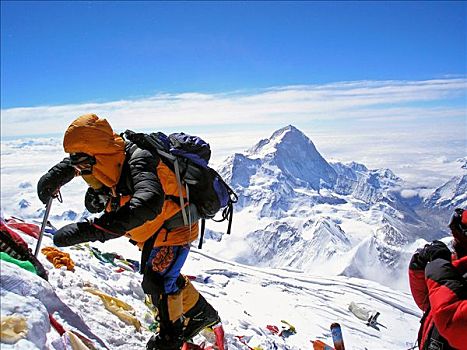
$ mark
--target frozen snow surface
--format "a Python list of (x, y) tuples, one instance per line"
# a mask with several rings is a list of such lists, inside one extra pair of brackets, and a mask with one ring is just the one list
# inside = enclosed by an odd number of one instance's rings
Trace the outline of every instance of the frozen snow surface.
[[(264, 349), (312, 349), (311, 340), (319, 339), (332, 345), (329, 327), (332, 322), (339, 322), (342, 327), (347, 349), (406, 349), (412, 346), (417, 332), (420, 313), (409, 294), (386, 287), (374, 282), (348, 277), (323, 277), (324, 273), (316, 275), (282, 269), (252, 267), (210, 256), (194, 247), (182, 272), (193, 277), (195, 286), (220, 313), (226, 333), (226, 339), (229, 349), (249, 349), (240, 340), (238, 336), (251, 347), (260, 347)], [(144, 302), (144, 295), (140, 286), (141, 275), (127, 270), (119, 272), (118, 267), (102, 262), (92, 255), (85, 245), (62, 249), (70, 254), (76, 265), (74, 271), (55, 269), (41, 253), (39, 259), (49, 271), (49, 284), (40, 278), (10, 263), (2, 262), (2, 292), (1, 315), (25, 315), (28, 320), (29, 336), (13, 345), (1, 344), (1, 349), (53, 349), (60, 335), (49, 324), (47, 312), (51, 312), (67, 330), (83, 331), (83, 324), (88, 325), (90, 333), (85, 335), (94, 342), (96, 348), (105, 348), (94, 339), (98, 338), (110, 349), (122, 350), (131, 349), (145, 349), (145, 345), (151, 334), (146, 328), (154, 320)], [(138, 333), (133, 325), (127, 324), (105, 309), (99, 297), (84, 291), (85, 286), (96, 288), (129, 304), (134, 308), (134, 315), (143, 325), (142, 331)], [(382, 314), (379, 320), (385, 327), (379, 331), (367, 326), (349, 311), (351, 301)], [(267, 325), (284, 326), (283, 320), (295, 325), (297, 333), (286, 337), (280, 337), (267, 329)], [(21, 235), (34, 248), (35, 240), (29, 236)], [(52, 238), (45, 236), (43, 246), (52, 245)], [(194, 340), (201, 341), (205, 338), (199, 336)], [(81, 318), (82, 323), (76, 321), (77, 316)]]

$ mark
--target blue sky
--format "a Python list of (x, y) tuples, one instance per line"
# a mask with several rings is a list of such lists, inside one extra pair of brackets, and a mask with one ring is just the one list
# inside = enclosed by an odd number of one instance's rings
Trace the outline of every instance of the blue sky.
[(320, 84), (342, 81), (375, 80), (421, 80), (466, 75), (466, 30), (467, 6), (465, 2), (189, 2), (32, 2), (1, 1), (1, 108), (8, 108), (110, 101), (148, 97), (160, 93), (219, 93), (239, 90), (248, 91), (278, 86)]
[(20, 144), (30, 145), (30, 139), (52, 136), (59, 140), (72, 120), (85, 113), (94, 113), (109, 120), (115, 131), (121, 132), (128, 128), (139, 131), (181, 131), (202, 136), (210, 143), (217, 162), (232, 153), (242, 151), (290, 123), (307, 134), (327, 160), (359, 161), (370, 168), (387, 167), (416, 186), (437, 185), (462, 170), (458, 160), (467, 154), (467, 77), (466, 69), (467, 2), (368, 2), (265, 2), (108, 2), (16, 2), (1, 1), (1, 143), (20, 138)]

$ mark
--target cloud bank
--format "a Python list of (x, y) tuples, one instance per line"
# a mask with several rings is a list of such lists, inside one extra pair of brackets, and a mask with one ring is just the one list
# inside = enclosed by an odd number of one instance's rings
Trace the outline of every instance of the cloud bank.
[[(261, 138), (269, 137), (274, 130), (288, 124), (293, 124), (306, 133), (327, 158), (360, 161), (371, 167), (390, 167), (401, 175), (407, 175), (415, 180), (422, 172), (432, 179), (428, 182), (439, 182), (456, 167), (454, 159), (465, 156), (467, 135), (467, 114), (466, 109), (467, 77), (416, 81), (353, 81), (314, 85), (283, 86), (266, 89), (212, 94), (194, 92), (175, 94), (162, 93), (144, 98), (105, 102), (1, 109), (1, 127), (2, 138), (29, 135), (62, 134), (73, 119), (85, 113), (95, 113), (108, 119), (115, 130), (122, 131), (128, 128), (136, 130), (160, 130), (165, 131), (180, 130), (209, 136), (211, 145), (218, 150), (217, 155), (226, 155), (230, 152), (246, 149)], [(445, 174), (441, 174), (439, 169), (444, 169)]]
[(134, 129), (152, 128), (156, 126), (160, 128), (187, 127), (192, 126), (201, 127), (206, 126), (210, 127), (230, 125), (249, 125), (298, 123), (326, 120), (397, 121), (439, 117), (447, 118), (465, 116), (465, 107), (451, 107), (442, 105), (444, 100), (466, 97), (467, 79), (457, 78), (420, 81), (360, 81), (335, 83), (320, 85), (288, 86), (255, 91), (217, 94), (188, 93), (176, 94), (160, 94), (142, 99), (124, 100), (101, 103), (92, 103), (2, 109), (2, 136), (11, 136), (29, 134), (62, 133), (72, 120), (82, 114), (92, 112), (109, 119), (116, 128), (124, 128), (131, 124)]

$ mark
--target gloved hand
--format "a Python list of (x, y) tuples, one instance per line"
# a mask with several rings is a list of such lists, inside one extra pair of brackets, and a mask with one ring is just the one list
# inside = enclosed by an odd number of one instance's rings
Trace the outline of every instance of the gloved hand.
[(37, 187), (37, 192), (39, 198), (45, 205), (51, 197), (58, 192), (60, 188), (59, 183), (59, 179), (55, 177), (53, 173), (49, 172), (40, 178)]
[(64, 160), (53, 167), (45, 174), (41, 177), (37, 185), (37, 192), (39, 198), (45, 205), (51, 197), (60, 189), (60, 187), (67, 183), (73, 179), (76, 173), (74, 168), (70, 165), (67, 159)]
[(435, 240), (430, 244), (425, 245), (425, 247), (417, 251), (412, 258), (410, 265), (411, 265), (411, 268), (415, 268), (424, 269), (428, 263), (433, 261), (437, 259), (442, 259), (446, 260), (450, 262), (451, 260), (451, 252), (447, 246), (443, 242)]
[(102, 189), (96, 190), (90, 186), (86, 192), (85, 199), (85, 206), (87, 210), (91, 213), (97, 213), (102, 212), (105, 208), (110, 196), (107, 188), (103, 187)]
[(95, 241), (102, 238), (99, 230), (98, 230), (89, 222), (82, 222), (78, 223), (69, 224), (56, 231), (53, 238), (54, 244), (59, 247), (64, 247), (73, 245), (84, 242)]
[[(56, 231), (53, 238), (54, 244), (59, 247), (71, 246), (80, 243), (99, 240), (100, 242), (104, 242), (110, 239), (117, 238), (123, 235), (114, 233), (104, 228), (100, 219), (96, 219), (95, 221), (97, 225), (102, 227), (102, 229), (95, 226), (91, 221), (69, 224)], [(101, 216), (106, 218), (106, 215)]]

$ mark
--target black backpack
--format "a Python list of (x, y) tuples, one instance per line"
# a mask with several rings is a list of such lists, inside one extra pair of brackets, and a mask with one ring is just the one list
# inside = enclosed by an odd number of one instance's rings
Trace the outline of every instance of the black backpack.
[[(208, 166), (211, 154), (210, 145), (199, 137), (181, 133), (173, 133), (168, 136), (161, 132), (148, 134), (144, 133), (136, 133), (130, 130), (126, 130), (123, 135), (128, 140), (158, 157), (174, 172), (177, 179), (180, 196), (171, 199), (180, 203), (185, 225), (189, 224), (185, 206), (186, 202), (193, 203), (196, 207), (201, 218), (201, 234), (198, 248), (202, 247), (206, 219), (211, 219), (218, 222), (228, 220), (227, 234), (230, 234), (233, 215), (233, 204), (238, 201), (238, 197), (217, 172)], [(186, 188), (187, 198), (182, 197), (182, 186)], [(222, 212), (222, 217), (218, 219), (213, 218), (218, 212)]]

